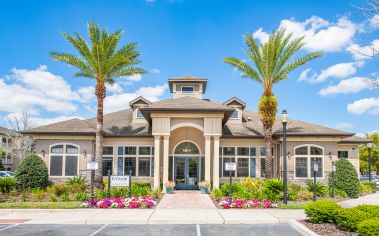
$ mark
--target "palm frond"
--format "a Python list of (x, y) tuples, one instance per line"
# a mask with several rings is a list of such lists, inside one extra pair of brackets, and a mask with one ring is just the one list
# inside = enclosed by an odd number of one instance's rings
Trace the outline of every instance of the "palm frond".
[(254, 69), (245, 62), (237, 58), (231, 57), (229, 57), (224, 59), (224, 62), (229, 64), (233, 66), (241, 72), (241, 76), (246, 78), (250, 78), (255, 80), (260, 83), (262, 83), (262, 81), (259, 75), (256, 71), (255, 69)]

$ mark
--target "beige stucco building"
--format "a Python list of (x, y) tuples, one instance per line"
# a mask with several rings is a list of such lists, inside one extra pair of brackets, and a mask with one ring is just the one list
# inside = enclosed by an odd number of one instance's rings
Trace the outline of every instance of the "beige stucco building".
[[(103, 163), (104, 175), (109, 170), (115, 175), (125, 175), (132, 171), (133, 181), (151, 182), (155, 189), (168, 180), (175, 180), (177, 189), (197, 189), (199, 181), (206, 180), (211, 182), (215, 188), (228, 179), (230, 173), (224, 170), (224, 162), (237, 162), (237, 171), (232, 173), (235, 178), (253, 177), (264, 178), (264, 159), (265, 153), (262, 124), (259, 120), (258, 113), (245, 109), (246, 103), (235, 97), (223, 103), (219, 103), (208, 99), (202, 99), (207, 87), (207, 79), (185, 76), (172, 78), (167, 81), (173, 98), (153, 103), (140, 96), (129, 103), (131, 108), (104, 115), (104, 146)], [(287, 127), (287, 153), (283, 156), (287, 159), (289, 180), (300, 182), (313, 177), (313, 162), (319, 163), (319, 170), (315, 175), (321, 180), (326, 181), (333, 161), (346, 157), (359, 171), (359, 157), (358, 146), (368, 141), (353, 134), (297, 120), (289, 120)], [(51, 179), (59, 179), (86, 173), (86, 162), (90, 160), (94, 153), (96, 118), (85, 120), (74, 119), (36, 128), (23, 132), (33, 137), (36, 142), (35, 149), (47, 164)], [(282, 178), (282, 128), (281, 119), (277, 117), (273, 130), (274, 141), (272, 149), (274, 154), (273, 174), (277, 177)]]

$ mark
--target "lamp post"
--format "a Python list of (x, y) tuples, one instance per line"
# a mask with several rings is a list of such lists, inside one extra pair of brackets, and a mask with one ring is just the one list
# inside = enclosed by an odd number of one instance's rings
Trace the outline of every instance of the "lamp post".
[(318, 165), (316, 161), (316, 159), (314, 159), (313, 171), (314, 177), (314, 190), (313, 197), (313, 201), (316, 201), (317, 193), (316, 184), (317, 186), (316, 178), (316, 174), (318, 170)]
[(335, 197), (334, 184), (334, 176), (336, 169), (335, 163), (336, 162), (332, 161), (332, 196), (330, 197), (334, 198)]
[(371, 182), (371, 152), (372, 144), (371, 142), (367, 144), (368, 150), (368, 164), (369, 178), (369, 182)]
[(287, 160), (286, 141), (286, 127), (288, 120), (288, 114), (286, 110), (283, 110), (282, 115), (283, 133), (283, 154), (282, 152), (283, 160), (283, 203), (286, 204), (287, 204)]

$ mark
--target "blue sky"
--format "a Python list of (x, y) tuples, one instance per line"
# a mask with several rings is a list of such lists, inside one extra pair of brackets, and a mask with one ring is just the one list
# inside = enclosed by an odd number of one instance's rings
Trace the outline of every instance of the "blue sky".
[(86, 23), (92, 20), (112, 31), (122, 28), (125, 32), (122, 42), (138, 42), (143, 66), (149, 73), (141, 77), (135, 76), (126, 80), (119, 80), (115, 86), (109, 87), (104, 109), (109, 112), (128, 108), (128, 102), (140, 94), (153, 101), (171, 97), (166, 83), (168, 77), (180, 75), (193, 75), (209, 79), (206, 97), (222, 102), (236, 96), (246, 102), (250, 110), (257, 110), (257, 103), (262, 93), (262, 87), (250, 79), (242, 79), (238, 72), (222, 61), (224, 57), (231, 56), (248, 59), (243, 52), (243, 34), (252, 34), (260, 41), (265, 41), (267, 33), (282, 25), (297, 35), (306, 35), (307, 44), (301, 53), (321, 50), (325, 52), (324, 56), (291, 73), (288, 81), (281, 82), (273, 89), (278, 98), (280, 110), (287, 109), (291, 117), (352, 132), (362, 133), (379, 130), (379, 89), (369, 89), (365, 82), (366, 78), (377, 79), (378, 62), (355, 54), (356, 50), (364, 51), (367, 44), (379, 42), (379, 15), (367, 20), (350, 4), (364, 5), (364, 1), (329, 1), (325, 0), (311, 1), (212, 1), (168, 0), (92, 1), (2, 1), (0, 7), (0, 33), (1, 37), (0, 52), (0, 113), (3, 118), (0, 124), (7, 126), (7, 117), (18, 116), (25, 108), (31, 112), (36, 126), (75, 117), (88, 118), (95, 116), (95, 101), (93, 93), (94, 80), (73, 78), (74, 68), (49, 60), (48, 53), (52, 51), (75, 52), (59, 33), (63, 31), (70, 33), (77, 32), (86, 36)]

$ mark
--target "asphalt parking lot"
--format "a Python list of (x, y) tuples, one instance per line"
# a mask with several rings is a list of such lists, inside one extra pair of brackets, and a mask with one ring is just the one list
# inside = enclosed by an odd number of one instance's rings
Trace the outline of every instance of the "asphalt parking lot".
[(26, 224), (5, 224), (0, 226), (0, 235), (13, 236), (21, 236), (25, 235), (32, 236), (54, 236), (58, 235), (63, 236), (112, 236), (116, 235), (141, 236), (175, 235), (182, 236), (209, 236), (213, 235), (222, 236), (242, 236), (246, 235), (253, 236), (275, 236), (279, 235), (284, 236), (301, 236), (300, 233), (287, 224), (273, 224), (247, 225), (243, 224), (237, 225), (156, 225), (64, 225), (44, 224), (46, 225)]

